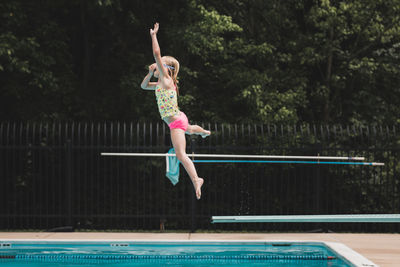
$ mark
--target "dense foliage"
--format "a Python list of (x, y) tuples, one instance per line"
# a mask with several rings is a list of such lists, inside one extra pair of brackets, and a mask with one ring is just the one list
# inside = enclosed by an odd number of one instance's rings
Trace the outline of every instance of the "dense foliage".
[(16, 0), (0, 2), (0, 120), (74, 119), (79, 120), (153, 120), (159, 119), (153, 93), (140, 89), (140, 83), (147, 72), (147, 66), (153, 61), (149, 31), (155, 21), (160, 22), (159, 40), (162, 54), (175, 56), (181, 62), (179, 106), (195, 121), (224, 122), (289, 123), (306, 122), (329, 123), (394, 123), (400, 118), (400, 87), (400, 0), (360, 0), (340, 1), (318, 0), (228, 0), (224, 1), (210, 0), (131, 1), (125, 0), (58, 0), (36, 1)]

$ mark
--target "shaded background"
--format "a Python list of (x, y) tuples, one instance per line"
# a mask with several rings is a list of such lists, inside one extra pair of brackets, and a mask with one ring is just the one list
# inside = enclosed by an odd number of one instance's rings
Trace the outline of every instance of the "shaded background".
[(390, 124), (399, 122), (399, 106), (400, 1), (354, 0), (350, 1), (278, 0), (237, 0), (217, 1), (213, 0), (129, 1), (120, 0), (54, 1), (33, 1), (17, 0), (0, 2), (0, 120), (17, 120), (69, 119), (78, 120), (159, 120), (157, 109), (152, 92), (141, 90), (140, 84), (147, 71), (147, 66), (153, 62), (149, 30), (156, 21), (160, 22), (159, 40), (162, 54), (175, 56), (181, 62), (179, 104), (191, 120), (205, 122), (295, 123), (299, 122), (361, 124), (369, 123)]
[[(125, 0), (35, 0), (0, 1), (0, 229), (45, 229), (67, 225), (77, 229), (185, 230), (307, 230), (324, 227), (338, 231), (399, 231), (399, 224), (346, 224), (322, 225), (264, 224), (219, 226), (210, 224), (210, 215), (376, 213), (399, 213), (400, 203), (399, 157), (400, 79), (400, 0), (355, 0), (349, 1), (279, 0), (190, 0), (149, 1)], [(185, 172), (181, 171), (181, 182), (174, 188), (164, 176), (164, 161), (150, 159), (103, 158), (98, 155), (102, 151), (135, 152), (166, 152), (171, 145), (167, 126), (160, 121), (153, 93), (139, 87), (153, 60), (149, 30), (157, 20), (160, 24), (159, 39), (162, 54), (175, 56), (181, 62), (179, 107), (194, 121), (214, 132), (210, 139), (188, 138), (188, 151), (207, 153), (364, 156), (370, 161), (384, 161), (386, 166), (377, 168), (285, 165), (198, 165), (199, 173), (206, 178), (203, 201), (194, 201), (192, 187)]]

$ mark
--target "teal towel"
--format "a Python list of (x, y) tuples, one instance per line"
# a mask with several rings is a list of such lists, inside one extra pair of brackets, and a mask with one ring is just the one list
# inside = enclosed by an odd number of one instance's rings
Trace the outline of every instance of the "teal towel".
[[(180, 163), (176, 156), (166, 156), (166, 177), (170, 180), (173, 185), (176, 185), (179, 181), (179, 163)], [(168, 152), (167, 154), (175, 154), (175, 152), (174, 148), (171, 148)]]

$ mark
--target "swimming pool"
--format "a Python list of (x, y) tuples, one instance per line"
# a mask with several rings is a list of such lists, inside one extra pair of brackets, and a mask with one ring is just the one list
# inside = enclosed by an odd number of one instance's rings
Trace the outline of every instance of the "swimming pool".
[(327, 266), (334, 267), (357, 266), (376, 266), (365, 258), (341, 244), (321, 242), (296, 242), (278, 241), (274, 242), (246, 241), (198, 241), (113, 241), (109, 240), (100, 241), (38, 240), (0, 240), (0, 266), (36, 266), (40, 267), (49, 266), (158, 266), (170, 265), (175, 266), (207, 266), (211, 265), (222, 266), (231, 266), (239, 264), (250, 266), (290, 266), (294, 267), (305, 266)]

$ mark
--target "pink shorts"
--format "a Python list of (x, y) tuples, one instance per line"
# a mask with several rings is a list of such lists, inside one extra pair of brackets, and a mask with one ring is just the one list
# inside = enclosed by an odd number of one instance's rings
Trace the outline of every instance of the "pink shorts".
[(181, 129), (185, 131), (185, 133), (188, 127), (188, 119), (186, 115), (181, 111), (180, 112), (179, 118), (169, 124), (169, 128), (172, 129)]

